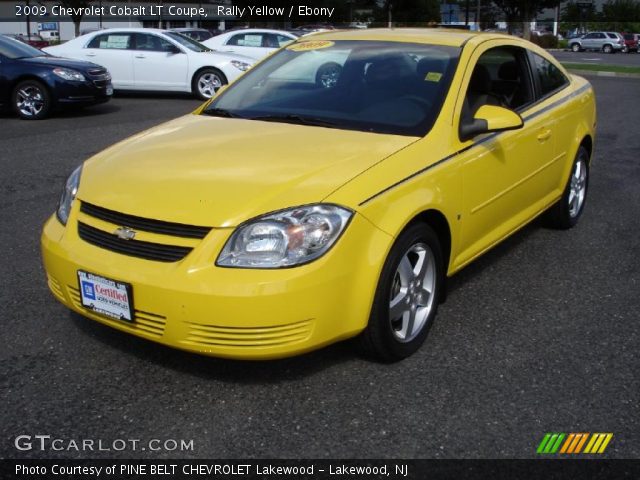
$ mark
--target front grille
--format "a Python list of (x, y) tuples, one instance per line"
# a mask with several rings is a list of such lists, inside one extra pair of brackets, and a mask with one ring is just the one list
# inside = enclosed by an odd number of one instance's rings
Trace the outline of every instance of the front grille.
[(96, 86), (100, 87), (104, 87), (109, 84), (111, 80), (111, 76), (106, 69), (102, 68), (97, 68), (95, 69), (91, 69), (87, 71), (88, 76), (93, 82)]
[(204, 347), (216, 346), (229, 347), (263, 348), (281, 346), (303, 341), (310, 336), (313, 325), (312, 319), (281, 325), (262, 327), (234, 327), (210, 325), (195, 323), (188, 323), (189, 330), (186, 338), (182, 343)]
[(192, 249), (188, 247), (159, 244), (144, 241), (134, 240), (124, 240), (112, 234), (79, 222), (78, 225), (78, 233), (81, 239), (93, 245), (122, 254), (146, 259), (167, 262), (175, 262), (184, 258)]
[[(138, 310), (134, 310), (134, 322), (127, 322), (116, 320), (112, 320), (107, 317), (103, 317), (107, 322), (112, 323), (131, 331), (142, 333), (156, 337), (162, 337), (165, 328), (166, 320), (165, 316)], [(87, 309), (82, 305), (79, 290), (75, 287), (71, 286), (67, 286), (68, 293), (75, 306), (79, 309)]]
[(82, 202), (80, 209), (85, 214), (120, 226), (124, 226), (149, 232), (181, 237), (202, 239), (208, 234), (211, 229), (210, 227), (195, 226), (152, 219), (145, 218), (118, 212), (84, 202)]

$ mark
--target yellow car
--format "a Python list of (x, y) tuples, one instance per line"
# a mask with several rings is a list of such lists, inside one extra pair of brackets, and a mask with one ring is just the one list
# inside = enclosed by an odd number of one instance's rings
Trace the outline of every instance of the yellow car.
[(334, 31), (303, 38), (283, 48), (253, 68), (197, 111), (129, 138), (88, 159), (68, 178), (57, 211), (43, 227), (42, 250), (50, 291), (67, 307), (98, 322), (172, 347), (215, 356), (245, 359), (267, 359), (298, 354), (353, 336), (364, 353), (384, 361), (400, 360), (414, 353), (424, 341), (445, 293), (446, 279), (543, 212), (557, 228), (570, 228), (579, 220), (585, 203), (596, 122), (594, 92), (587, 80), (570, 74), (545, 51), (516, 37), (444, 30), (398, 30)]

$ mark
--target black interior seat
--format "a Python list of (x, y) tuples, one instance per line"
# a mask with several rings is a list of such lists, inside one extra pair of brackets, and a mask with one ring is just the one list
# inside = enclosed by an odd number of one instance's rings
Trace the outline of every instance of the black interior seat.
[(472, 74), (463, 106), (462, 117), (464, 121), (471, 121), (479, 108), (484, 105), (493, 105), (500, 106), (502, 102), (491, 92), (492, 86), (491, 78), (488, 70), (483, 64), (477, 64)]
[(492, 83), (492, 91), (501, 98), (505, 106), (512, 108), (516, 108), (524, 103), (524, 93), (521, 84), (519, 69), (516, 61), (509, 61), (501, 64), (498, 70), (498, 79)]

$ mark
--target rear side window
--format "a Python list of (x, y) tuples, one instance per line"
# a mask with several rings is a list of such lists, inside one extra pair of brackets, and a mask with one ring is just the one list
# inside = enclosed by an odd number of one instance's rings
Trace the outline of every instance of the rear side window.
[(607, 34), (609, 38), (616, 39), (618, 38), (616, 34), (612, 33), (609, 33)]
[(114, 49), (127, 49), (131, 48), (131, 35), (127, 33), (112, 33), (106, 34), (98, 35), (91, 40), (87, 46), (87, 48)]
[(240, 34), (232, 36), (228, 41), (227, 45), (243, 46), (250, 47), (263, 47), (263, 35), (259, 33), (247, 33), (245, 34)]
[(546, 96), (568, 84), (568, 79), (555, 65), (537, 54), (532, 54), (534, 61), (534, 73), (537, 77), (539, 81), (542, 97)]

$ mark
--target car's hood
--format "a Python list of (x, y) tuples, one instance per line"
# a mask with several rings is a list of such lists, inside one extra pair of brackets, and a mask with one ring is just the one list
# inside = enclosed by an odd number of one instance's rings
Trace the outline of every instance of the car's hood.
[(85, 71), (90, 68), (102, 68), (95, 64), (90, 62), (79, 60), (75, 60), (48, 55), (39, 57), (25, 58), (20, 59), (21, 62), (27, 63), (33, 65), (39, 65), (57, 67), (69, 68), (81, 71)]
[(234, 226), (252, 217), (279, 209), (321, 201), (339, 187), (363, 171), (416, 139), (412, 137), (388, 135), (270, 122), (188, 115), (149, 130), (113, 146), (90, 159), (83, 168), (78, 196), (81, 200), (123, 213), (187, 224), (217, 227)]

